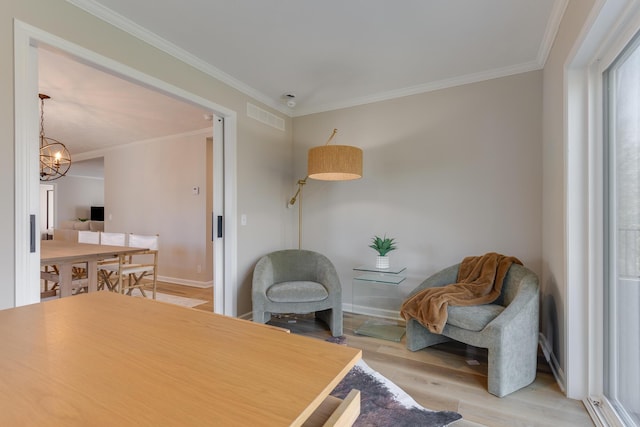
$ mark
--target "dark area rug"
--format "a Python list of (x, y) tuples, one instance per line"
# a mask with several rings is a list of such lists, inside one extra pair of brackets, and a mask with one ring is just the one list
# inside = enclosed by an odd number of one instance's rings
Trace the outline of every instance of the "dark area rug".
[(432, 411), (418, 405), (414, 400), (395, 384), (368, 366), (362, 359), (347, 375), (333, 391), (331, 395), (342, 399), (346, 397), (350, 390), (354, 388), (361, 391), (361, 414), (353, 425), (357, 427), (438, 427), (447, 425), (462, 418), (459, 413), (450, 411)]

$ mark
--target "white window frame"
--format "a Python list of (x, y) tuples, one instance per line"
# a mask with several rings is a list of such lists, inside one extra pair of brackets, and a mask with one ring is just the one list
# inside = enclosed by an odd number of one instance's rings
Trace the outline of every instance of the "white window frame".
[(604, 396), (604, 338), (603, 281), (604, 277), (603, 226), (604, 222), (603, 113), (603, 74), (640, 28), (640, 3), (636, 0), (600, 0), (594, 5), (592, 12), (566, 64), (565, 98), (566, 128), (565, 143), (566, 173), (565, 180), (567, 237), (566, 242), (567, 324), (566, 360), (567, 378), (567, 397), (582, 399), (597, 426), (623, 426), (622, 422)]

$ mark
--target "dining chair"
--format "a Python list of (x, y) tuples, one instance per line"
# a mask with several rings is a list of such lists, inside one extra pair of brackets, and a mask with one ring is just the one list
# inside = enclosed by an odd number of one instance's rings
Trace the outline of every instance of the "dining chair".
[(78, 243), (96, 244), (100, 244), (100, 232), (94, 231), (79, 230), (78, 233)]
[[(44, 288), (41, 292), (41, 298), (46, 297), (51, 297), (56, 295), (59, 288), (59, 270), (57, 265), (45, 265), (43, 270), (40, 274), (41, 278), (44, 282)], [(88, 286), (87, 267), (85, 263), (72, 266), (72, 282), (73, 288), (72, 293), (75, 295), (81, 293), (87, 292)], [(91, 231), (79, 230), (77, 233), (77, 243), (100, 244), (100, 233)], [(63, 238), (56, 239), (54, 235), (54, 240), (68, 240)]]
[(41, 292), (41, 298), (45, 298), (52, 297), (56, 295), (59, 288), (59, 271), (57, 265), (52, 264), (50, 265), (45, 265), (41, 266), (40, 277), (42, 281)]
[[(83, 230), (79, 230), (77, 235), (78, 239), (78, 243), (93, 244), (100, 244), (100, 233), (98, 232)], [(83, 264), (74, 265), (72, 268), (72, 277), (74, 281), (80, 281), (78, 280), (88, 279), (88, 273), (87, 263), (81, 263)], [(79, 286), (74, 289), (74, 294), (82, 293), (88, 291), (87, 285), (87, 281), (83, 281), (85, 282), (81, 286), (80, 282), (77, 282)]]
[(131, 233), (128, 238), (128, 242), (127, 246), (134, 248), (140, 248), (141, 250), (132, 255), (127, 256), (124, 262), (106, 264), (98, 266), (107, 287), (111, 290), (130, 295), (135, 288), (139, 289), (142, 295), (146, 297), (144, 286), (142, 279), (148, 276), (152, 276), (152, 298), (156, 300), (157, 280), (157, 264), (159, 241), (159, 235), (143, 235)]
[(41, 291), (40, 295), (41, 299), (46, 298), (52, 297), (56, 296), (59, 289), (59, 271), (56, 265), (42, 265), (40, 273), (40, 278), (42, 281)]
[[(113, 282), (110, 277), (114, 275), (113, 269), (101, 268), (109, 265), (113, 266), (117, 266), (120, 261), (118, 257), (103, 260), (98, 263), (98, 290), (104, 290), (106, 288), (111, 291), (115, 290), (112, 286)], [(100, 244), (112, 246), (126, 246), (126, 234), (118, 232), (99, 232), (100, 236)]]
[(100, 243), (104, 245), (121, 246), (125, 246), (126, 240), (126, 234), (117, 232), (100, 232)]

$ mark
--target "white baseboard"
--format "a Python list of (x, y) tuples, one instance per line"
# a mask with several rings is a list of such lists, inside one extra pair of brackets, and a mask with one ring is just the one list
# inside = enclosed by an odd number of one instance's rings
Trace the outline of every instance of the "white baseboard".
[[(394, 320), (403, 320), (400, 315), (397, 311), (381, 309), (371, 307), (354, 305), (347, 303), (343, 303), (343, 312), (350, 312), (350, 313), (367, 315), (379, 318)], [(251, 320), (253, 317), (252, 311), (244, 314), (237, 316), (238, 318)]]
[(253, 316), (252, 312), (250, 312), (237, 316), (237, 318), (245, 320), (252, 320), (253, 318)]
[(159, 281), (175, 284), (188, 286), (200, 288), (208, 288), (213, 286), (213, 280), (205, 282), (201, 281), (196, 281), (183, 279), (164, 276), (158, 276), (157, 279)]
[(403, 320), (400, 315), (398, 311), (384, 309), (372, 307), (343, 303), (343, 311), (352, 313), (356, 314), (360, 314), (367, 315), (375, 317), (388, 319), (393, 320)]
[[(398, 311), (380, 309), (371, 307), (364, 306), (360, 306), (347, 303), (343, 303), (343, 312), (349, 312), (351, 313), (369, 315), (375, 317), (393, 320), (403, 320), (400, 315)], [(251, 320), (253, 317), (252, 311), (244, 314), (237, 316), (238, 318), (247, 320)]]
[(550, 344), (546, 338), (543, 333), (539, 333), (539, 343), (543, 352), (545, 358), (549, 364), (555, 379), (563, 393), (566, 393), (566, 381), (564, 372), (563, 372)]

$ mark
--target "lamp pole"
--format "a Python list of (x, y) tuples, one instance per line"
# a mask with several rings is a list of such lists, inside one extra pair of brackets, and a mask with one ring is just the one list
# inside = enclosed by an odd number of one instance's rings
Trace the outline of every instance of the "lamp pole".
[(298, 225), (299, 225), (298, 234), (298, 249), (301, 249), (302, 235), (302, 201), (303, 197), (302, 192), (303, 187), (306, 183), (308, 177), (303, 178), (305, 179), (298, 180), (297, 185), (298, 185), (298, 189), (293, 197), (289, 200), (289, 206), (293, 206), (299, 197), (298, 211), (299, 210), (298, 214), (299, 218)]

